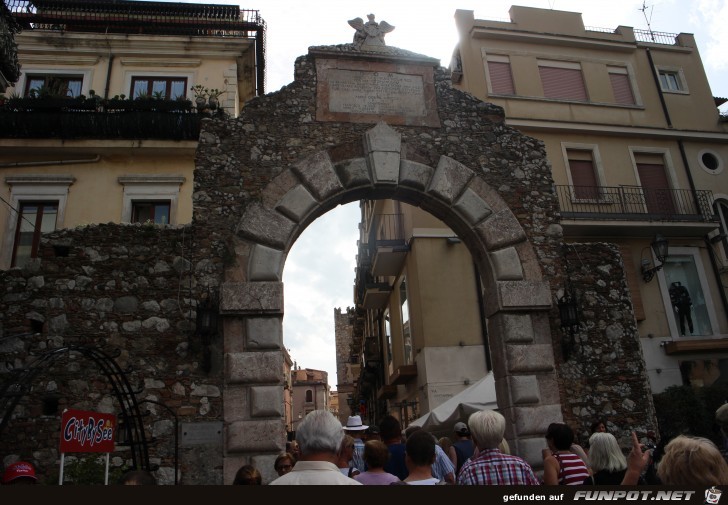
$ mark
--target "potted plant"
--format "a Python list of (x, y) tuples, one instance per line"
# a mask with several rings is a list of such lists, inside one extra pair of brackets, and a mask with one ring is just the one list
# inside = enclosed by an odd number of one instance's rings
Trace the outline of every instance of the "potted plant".
[(209, 90), (209, 96), (208, 100), (210, 109), (214, 110), (218, 108), (219, 102), (218, 97), (225, 92), (218, 89), (214, 88)]
[(201, 84), (197, 84), (190, 88), (193, 92), (195, 96), (195, 102), (198, 109), (202, 110), (205, 106), (209, 90)]

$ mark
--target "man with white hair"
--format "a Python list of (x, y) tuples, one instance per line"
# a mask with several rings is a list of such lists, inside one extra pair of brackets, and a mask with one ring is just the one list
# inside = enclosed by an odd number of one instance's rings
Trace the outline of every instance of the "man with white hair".
[(359, 482), (342, 474), (337, 466), (338, 454), (344, 435), (343, 427), (336, 417), (327, 410), (316, 410), (309, 413), (299, 425), (296, 432), (296, 436), (301, 452), (301, 457), (290, 472), (272, 481), (269, 485), (362, 485)]
[(472, 414), (468, 420), (468, 424), (472, 438), (479, 451), (477, 455), (465, 462), (458, 474), (457, 481), (458, 485), (541, 485), (529, 464), (519, 457), (502, 453), (498, 448), (504, 436), (505, 430), (505, 418), (498, 412), (486, 409)]

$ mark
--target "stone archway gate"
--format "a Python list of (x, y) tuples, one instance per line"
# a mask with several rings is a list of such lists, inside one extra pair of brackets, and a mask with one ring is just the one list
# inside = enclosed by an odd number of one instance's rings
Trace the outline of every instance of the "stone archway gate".
[[(452, 89), (443, 69), (438, 69), (435, 60), (397, 50), (371, 55), (352, 51), (344, 53), (316, 47), (296, 62), (296, 81), (277, 93), (251, 101), (236, 122), (207, 122), (197, 154), (194, 225), (225, 244), (224, 273), (220, 287), (220, 310), (224, 317), (224, 422), (226, 429), (224, 464), (226, 483), (241, 464), (250, 462), (260, 469), (272, 468), (274, 456), (284, 448), (282, 369), (283, 268), (287, 252), (309, 223), (337, 205), (365, 198), (395, 198), (421, 207), (449, 225), (468, 246), (483, 277), (490, 338), (499, 407), (509, 421), (507, 435), (516, 452), (540, 467), (542, 436), (549, 423), (562, 420), (562, 410), (554, 362), (552, 338), (554, 291), (561, 281), (560, 252), (562, 239), (549, 166), (541, 143), (505, 126), (502, 110)], [(425, 121), (408, 116), (408, 111), (386, 114), (330, 112), (337, 106), (332, 80), (341, 77), (336, 71), (353, 72), (357, 79), (381, 71), (420, 78), (424, 84)], [(204, 256), (216, 250), (213, 242), (201, 251)]]

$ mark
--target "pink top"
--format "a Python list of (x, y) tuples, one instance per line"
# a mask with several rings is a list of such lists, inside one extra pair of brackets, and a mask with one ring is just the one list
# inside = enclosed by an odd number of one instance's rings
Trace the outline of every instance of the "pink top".
[(399, 478), (392, 474), (384, 472), (385, 473), (371, 472), (364, 472), (360, 474), (353, 477), (357, 481), (364, 485), (387, 485), (391, 484), (395, 482), (400, 482)]

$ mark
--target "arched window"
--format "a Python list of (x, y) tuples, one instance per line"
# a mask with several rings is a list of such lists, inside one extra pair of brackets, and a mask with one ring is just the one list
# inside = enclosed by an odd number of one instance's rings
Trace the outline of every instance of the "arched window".
[(313, 393), (311, 389), (307, 390), (306, 391), (305, 401), (308, 403), (312, 403), (313, 401)]

